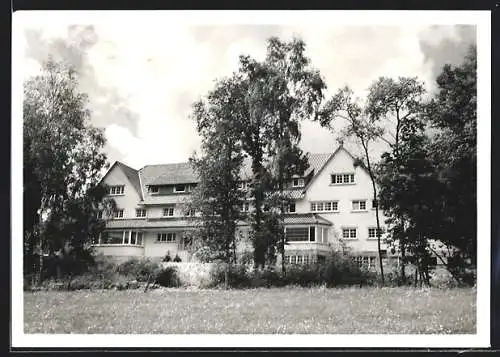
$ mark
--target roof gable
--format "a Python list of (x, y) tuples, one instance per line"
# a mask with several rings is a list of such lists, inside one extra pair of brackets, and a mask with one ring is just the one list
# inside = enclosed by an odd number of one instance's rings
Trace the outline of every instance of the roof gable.
[(106, 173), (101, 180), (101, 183), (115, 167), (120, 169), (124, 174), (134, 189), (135, 189), (141, 200), (143, 199), (139, 176), (138, 171), (118, 161), (115, 161), (114, 163), (109, 169)]
[[(320, 161), (318, 158), (318, 166), (321, 165), (319, 168), (314, 170), (314, 175), (304, 188), (304, 191), (306, 191), (324, 169), (342, 149), (353, 161), (353, 164), (356, 160), (356, 159), (348, 150), (343, 147), (343, 145), (341, 145), (331, 154), (329, 154), (329, 156), (325, 161), (323, 156)], [(363, 164), (358, 165), (364, 170), (368, 172), (366, 168)], [(319, 154), (322, 155), (326, 155), (324, 154)]]

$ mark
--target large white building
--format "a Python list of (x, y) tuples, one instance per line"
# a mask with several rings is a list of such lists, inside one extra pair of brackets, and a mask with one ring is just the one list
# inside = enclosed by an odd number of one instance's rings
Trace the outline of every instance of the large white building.
[[(302, 177), (296, 177), (288, 184), (296, 204), (290, 206), (285, 221), (287, 241), (285, 257), (287, 262), (300, 264), (314, 261), (326, 255), (341, 242), (350, 249), (356, 260), (374, 268), (378, 258), (376, 231), (376, 217), (374, 208), (372, 183), (365, 168), (355, 165), (355, 158), (341, 145), (335, 152), (327, 154), (307, 154), (309, 168)], [(129, 257), (143, 257), (160, 258), (169, 253), (172, 257), (177, 254), (184, 261), (190, 261), (194, 258), (184, 247), (183, 233), (195, 228), (196, 217), (185, 209), (185, 202), (198, 180), (196, 175), (188, 163), (152, 165), (136, 170), (116, 161), (103, 179), (118, 208), (106, 223), (106, 229), (95, 245), (97, 251), (105, 255), (124, 258)], [(238, 230), (242, 237), (247, 236), (249, 227), (240, 223)], [(242, 189), (250, 175), (247, 169), (242, 171)], [(380, 223), (384, 226), (385, 217), (380, 211)], [(247, 204), (242, 208), (252, 210), (251, 204)], [(245, 249), (244, 243), (239, 250)]]

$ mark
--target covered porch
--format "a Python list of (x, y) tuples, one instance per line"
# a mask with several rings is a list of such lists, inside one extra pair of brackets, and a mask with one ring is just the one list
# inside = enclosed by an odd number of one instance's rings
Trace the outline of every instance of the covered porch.
[(296, 264), (305, 264), (314, 263), (324, 258), (330, 253), (331, 249), (329, 243), (329, 239), (332, 223), (319, 215), (314, 213), (306, 214), (291, 214), (286, 216), (284, 221), (285, 225), (285, 234), (286, 238), (285, 253), (285, 263)]

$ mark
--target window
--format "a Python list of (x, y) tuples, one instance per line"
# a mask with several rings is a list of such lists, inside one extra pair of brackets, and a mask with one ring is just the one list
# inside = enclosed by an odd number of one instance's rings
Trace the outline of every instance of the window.
[(174, 186), (174, 190), (172, 190), (176, 193), (181, 193), (186, 192), (186, 185), (182, 184), (178, 185), (176, 185)]
[(121, 245), (128, 245), (143, 246), (143, 232), (135, 231), (106, 231), (101, 234), (100, 240), (100, 244)]
[(138, 218), (142, 218), (146, 217), (146, 209), (136, 209), (136, 217)]
[(292, 204), (287, 205), (286, 210), (286, 212), (290, 213), (294, 213), (296, 212), (296, 208), (295, 203), (290, 203)]
[(97, 217), (98, 219), (102, 219), (103, 217), (103, 210), (99, 210), (97, 213)]
[(159, 193), (159, 186), (149, 186), (149, 192), (153, 194), (155, 194)]
[(314, 212), (337, 212), (338, 210), (338, 201), (325, 201), (321, 202), (312, 202), (310, 203), (311, 211)]
[(290, 255), (292, 256), (286, 255), (285, 256), (285, 263), (288, 264), (302, 264), (306, 265), (309, 264), (310, 261), (309, 256), (295, 255)]
[(243, 203), (241, 207), (241, 211), (244, 212), (249, 212), (249, 208), (250, 204), (247, 202), (245, 203)]
[(343, 228), (342, 233), (342, 234), (343, 239), (356, 239), (357, 237), (357, 229), (355, 228)]
[(143, 232), (140, 232), (132, 231), (130, 235), (130, 245), (142, 245), (143, 243)]
[(355, 211), (362, 211), (366, 210), (366, 200), (355, 200), (353, 201), (352, 202), (352, 210)]
[(195, 209), (187, 209), (184, 213), (184, 215), (188, 217), (192, 217), (195, 216)]
[(170, 206), (163, 209), (163, 216), (165, 217), (169, 217), (174, 216), (174, 206)]
[(331, 177), (331, 184), (351, 184), (355, 182), (353, 173), (346, 173), (344, 174), (332, 174)]
[(310, 226), (309, 229), (309, 241), (314, 242), (316, 237), (315, 236), (315, 228), (314, 226)]
[(285, 227), (285, 233), (287, 241), (294, 242), (316, 242), (315, 230), (315, 226), (311, 226), (307, 227)]
[(292, 228), (286, 228), (286, 238), (287, 240), (292, 242), (301, 241), (309, 241), (309, 231), (307, 227), (302, 227), (298, 228), (294, 227)]
[(303, 187), (304, 185), (304, 179), (302, 178), (294, 178), (292, 181), (292, 187)]
[(116, 218), (123, 218), (124, 212), (124, 210), (122, 209), (118, 209), (113, 212), (113, 217)]
[(101, 244), (124, 244), (124, 236), (125, 232), (123, 231), (110, 231), (106, 232), (103, 232), (101, 236)]
[(165, 242), (169, 243), (177, 241), (176, 240), (176, 233), (170, 232), (168, 233), (158, 233), (157, 236), (157, 241), (160, 242)]
[[(368, 229), (368, 238), (371, 239), (377, 239), (376, 232), (376, 227), (371, 227), (369, 228)], [(380, 228), (380, 234), (381, 236), (384, 232), (384, 228)]]
[(378, 203), (377, 204), (377, 200), (372, 200), (372, 209), (375, 209), (376, 208)]
[(117, 186), (110, 186), (109, 189), (109, 195), (123, 195), (124, 193), (124, 185), (119, 185)]
[(357, 256), (352, 258), (355, 263), (361, 268), (370, 269), (374, 269), (376, 266), (376, 257), (372, 256)]

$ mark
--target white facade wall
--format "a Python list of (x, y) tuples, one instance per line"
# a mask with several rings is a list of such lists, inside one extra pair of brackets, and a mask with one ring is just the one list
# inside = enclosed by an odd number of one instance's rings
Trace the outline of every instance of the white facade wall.
[[(347, 246), (357, 251), (377, 251), (377, 239), (368, 239), (368, 227), (376, 227), (376, 218), (375, 209), (372, 209), (373, 190), (371, 181), (367, 172), (361, 167), (354, 167), (352, 158), (345, 150), (340, 149), (334, 157), (327, 162), (319, 174), (312, 179), (306, 191), (304, 198), (296, 202), (296, 211), (299, 213), (307, 213), (311, 212), (310, 202), (320, 201), (338, 201), (338, 212), (316, 212), (334, 225), (330, 228), (329, 241), (333, 243), (338, 239), (342, 237), (342, 228), (357, 228), (357, 238), (352, 240), (344, 240)], [(355, 173), (355, 184), (331, 184), (331, 174)], [(352, 211), (352, 200), (366, 200), (366, 210), (361, 212)], [(379, 212), (381, 227), (385, 226), (384, 222), (385, 218), (381, 212)]]

